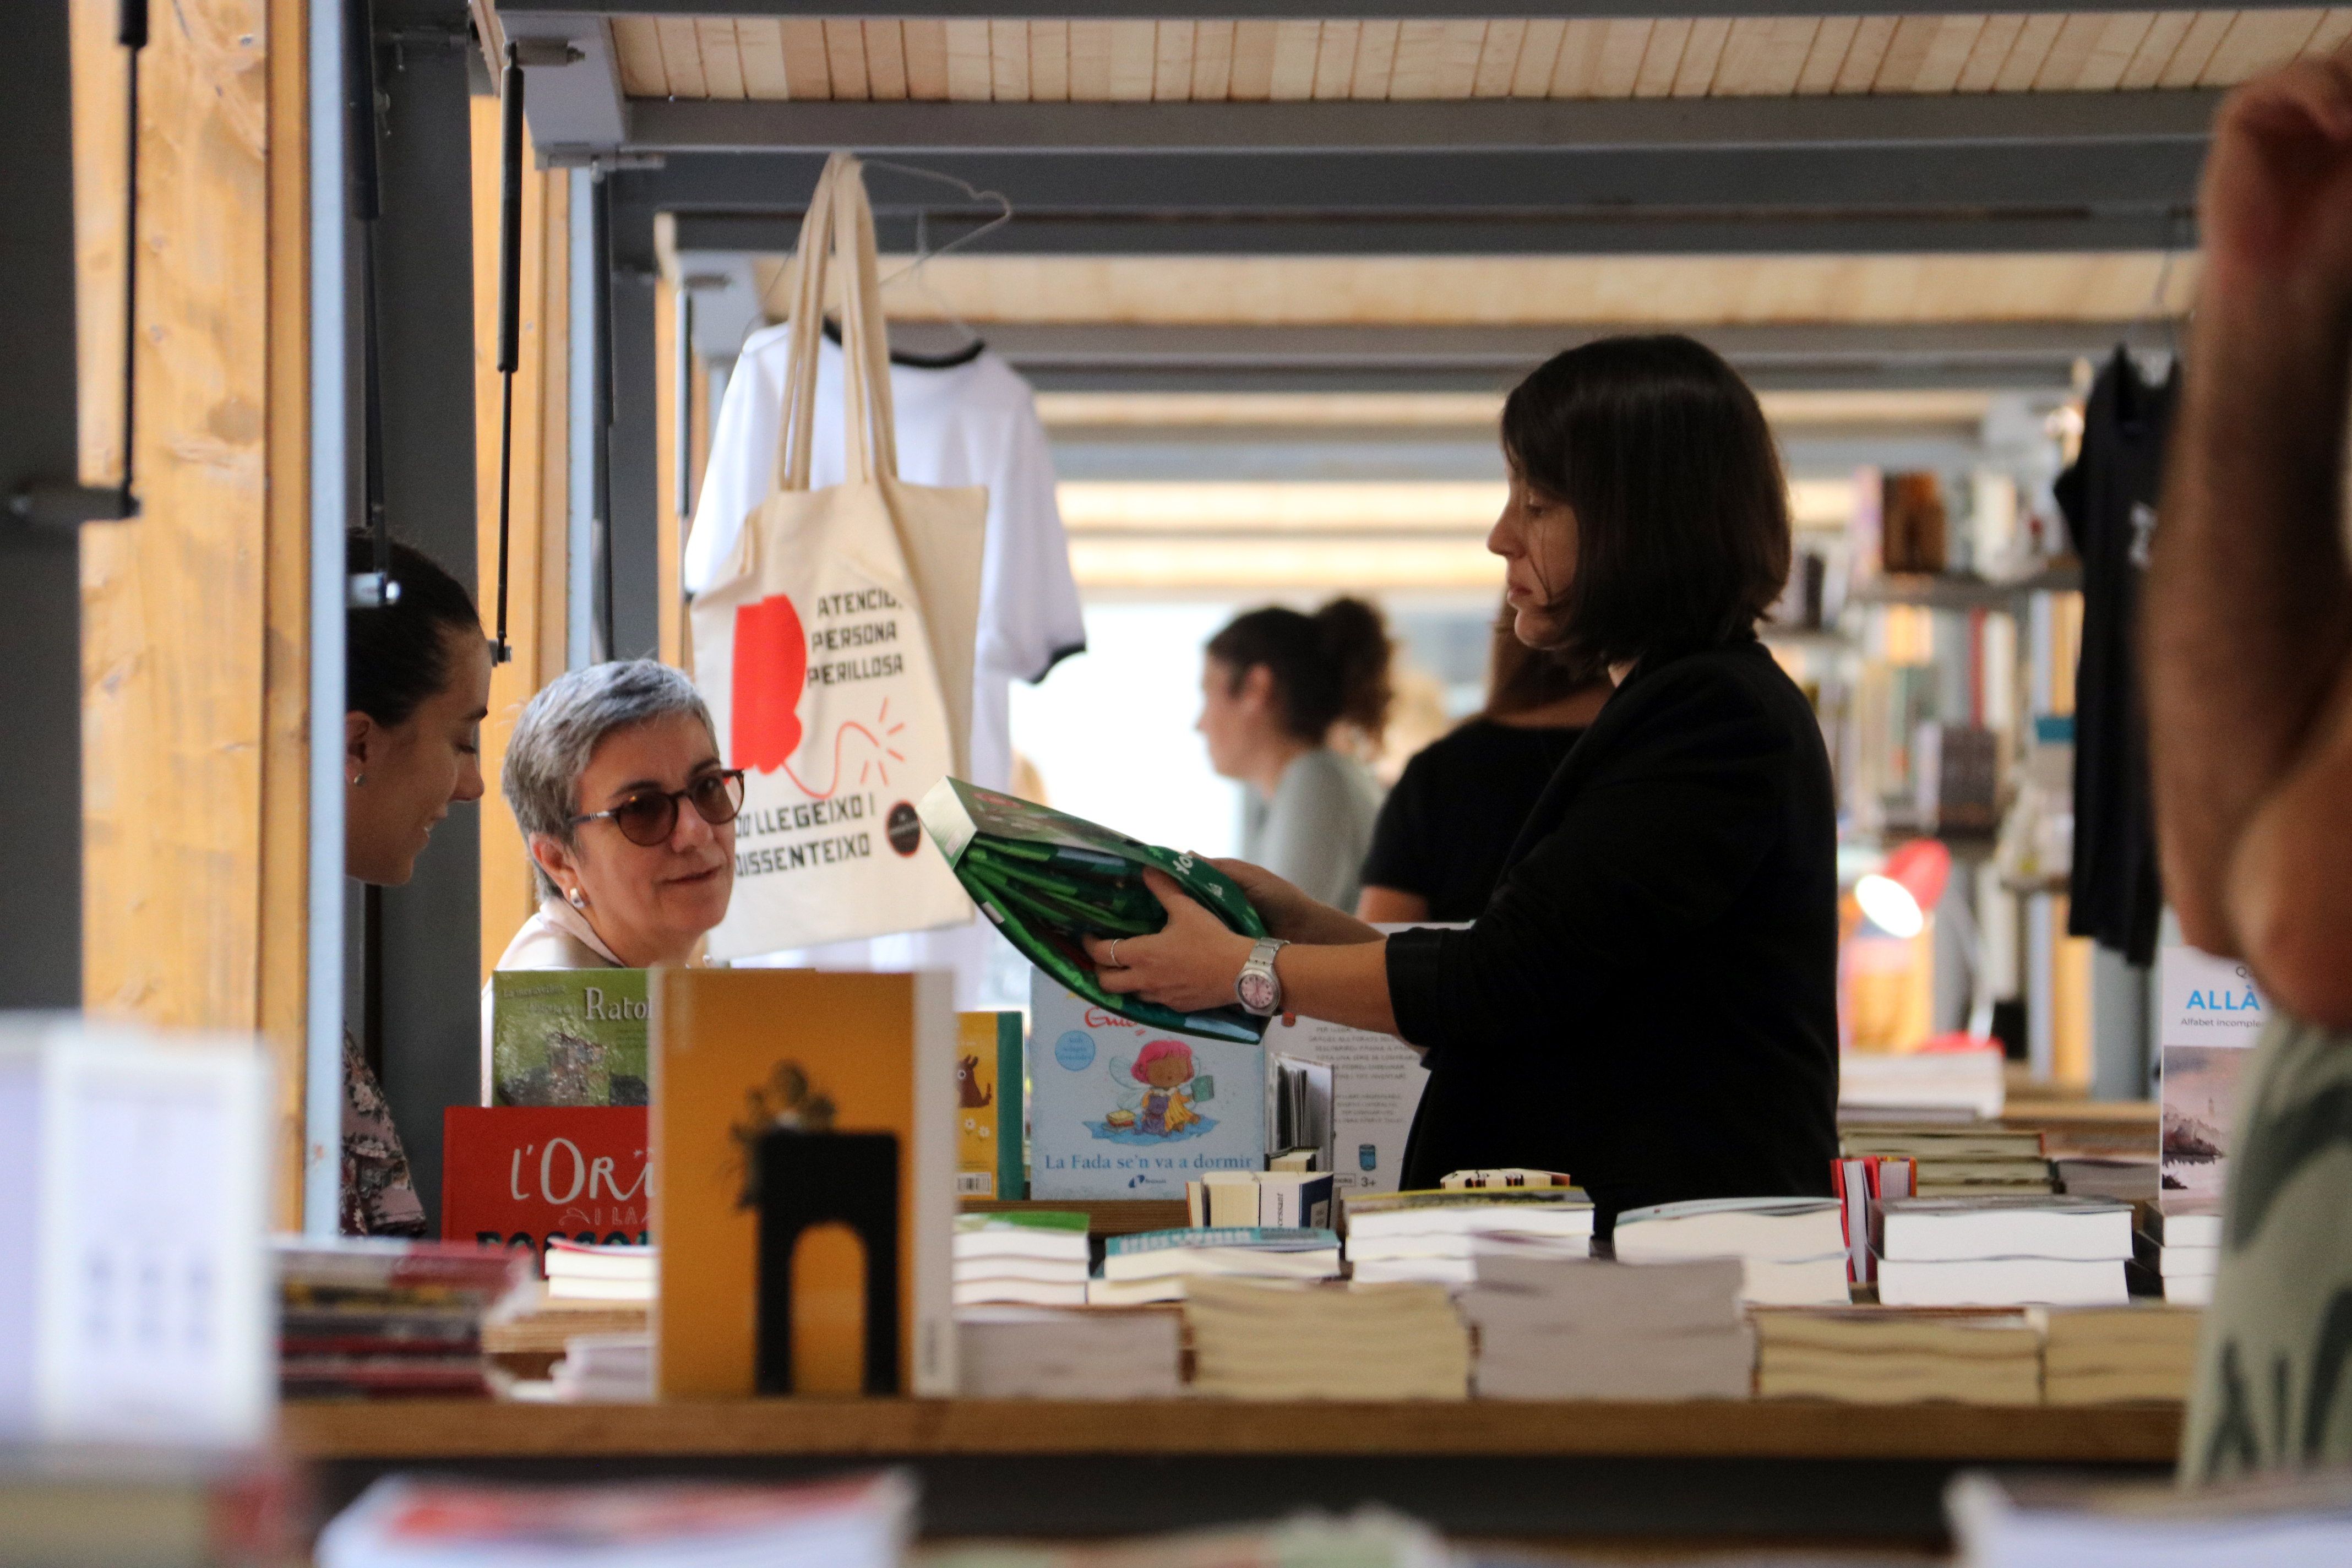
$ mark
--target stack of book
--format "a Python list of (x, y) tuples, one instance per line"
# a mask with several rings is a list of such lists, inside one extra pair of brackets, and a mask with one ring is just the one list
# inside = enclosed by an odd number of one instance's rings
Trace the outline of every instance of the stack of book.
[(614, 1244), (593, 1245), (554, 1237), (547, 1243), (543, 1264), (547, 1286), (546, 1296), (551, 1300), (626, 1303), (650, 1307), (655, 1292), (657, 1252), (652, 1246)]
[(1848, 1282), (1849, 1265), (1841, 1206), (1835, 1199), (1747, 1198), (1691, 1201), (1628, 1210), (1619, 1215), (1614, 1233), (1615, 1258), (1629, 1264), (1705, 1258), (1733, 1258), (1743, 1263), (1742, 1299), (1759, 1305), (1847, 1304), (1852, 1299)]
[(1458, 1297), (1458, 1307), (1477, 1331), (1476, 1391), (1481, 1397), (1549, 1400), (1586, 1399), (1656, 1401), (1703, 1398), (1746, 1398), (1750, 1392), (1755, 1341), (1738, 1301), (1743, 1269), (1736, 1259), (1723, 1258), (1632, 1266), (1594, 1259), (1539, 1258), (1481, 1254), (1473, 1288)]
[(988, 1304), (1045, 1306), (1082, 1306), (1087, 1302), (1090, 1268), (1087, 1215), (1080, 1211), (1030, 1210), (962, 1215), (955, 1220), (952, 1261), (953, 1301), (958, 1308)]
[(1877, 1272), (1879, 1300), (1886, 1306), (2122, 1305), (2128, 1298), (2125, 1269), (2134, 1249), (2131, 1205), (2116, 1201), (2054, 1195), (1913, 1198), (1884, 1205), (1879, 1222)]
[(963, 1309), (957, 1315), (960, 1391), (964, 1397), (1072, 1400), (1172, 1399), (1181, 1394), (1182, 1313), (1168, 1307), (1062, 1309), (992, 1306)]
[(2184, 1402), (2193, 1379), (2200, 1313), (2193, 1309), (2144, 1302), (2121, 1308), (2052, 1310), (2043, 1314), (2045, 1402), (2053, 1405), (2083, 1405), (2140, 1401)]
[(286, 1397), (310, 1399), (414, 1396), (486, 1397), (491, 1393), (480, 1342), (483, 1320), (503, 1299), (528, 1281), (528, 1261), (521, 1254), (466, 1245), (376, 1240), (327, 1243), (281, 1241), (275, 1248), (280, 1295), (280, 1387)]
[(1464, 1288), (1473, 1283), (1477, 1253), (1577, 1258), (1589, 1257), (1593, 1226), (1593, 1207), (1580, 1190), (1571, 1187), (1494, 1186), (1352, 1196), (1346, 1201), (1347, 1252), (1354, 1279), (1361, 1283), (1423, 1281)]
[(1838, 1099), (1840, 1120), (1981, 1119), (1999, 1117), (2004, 1109), (2005, 1083), (2001, 1053), (1996, 1048), (1950, 1051), (1924, 1051), (1900, 1054), (1853, 1051), (1841, 1056)]
[(1108, 1238), (1100, 1272), (1087, 1286), (1087, 1302), (1099, 1306), (1122, 1306), (1184, 1300), (1193, 1281), (1213, 1278), (1313, 1281), (1338, 1278), (1341, 1260), (1338, 1236), (1328, 1228), (1194, 1228), (1139, 1233)]
[(1848, 1156), (1879, 1155), (1906, 1157), (1916, 1162), (1918, 1196), (2048, 1194), (2055, 1189), (2052, 1168), (2042, 1151), (2042, 1137), (2039, 1131), (1964, 1124), (1857, 1123), (1840, 1128), (1842, 1152)]
[(1183, 1308), (1194, 1354), (1193, 1391), (1199, 1394), (1247, 1399), (1463, 1399), (1468, 1393), (1471, 1360), (1468, 1332), (1442, 1287), (1423, 1284), (1319, 1285), (1257, 1279), (1203, 1278), (1193, 1280)]
[(1329, 1172), (1290, 1167), (1258, 1171), (1218, 1171), (1185, 1184), (1191, 1221), (1195, 1227), (1329, 1228), (1333, 1223), (1334, 1177)]
[(320, 1533), (315, 1558), (320, 1568), (520, 1568), (530, 1564), (596, 1568), (898, 1568), (913, 1530), (916, 1496), (912, 1479), (894, 1472), (785, 1485), (666, 1480), (538, 1485), (393, 1476), (377, 1481)]
[(2276, 1472), (2182, 1489), (2168, 1480), (2126, 1483), (1970, 1473), (1957, 1477), (1946, 1494), (1946, 1512), (1958, 1549), (1954, 1560), (1974, 1568), (2201, 1568), (2219, 1563), (2237, 1568), (2323, 1568), (2352, 1561), (2352, 1472), (2336, 1467), (2300, 1473)]
[(645, 1336), (649, 1332), (650, 1308), (643, 1303), (550, 1299), (542, 1281), (530, 1280), (505, 1299), (483, 1320), (480, 1348), (499, 1365), (518, 1378), (537, 1379), (548, 1377), (554, 1363), (565, 1356), (572, 1341), (580, 1337)]
[(2168, 1209), (2157, 1205), (2143, 1205), (2140, 1211), (2145, 1227), (2136, 1243), (2139, 1261), (2160, 1287), (2160, 1292), (2166, 1301), (2187, 1306), (2209, 1306), (2218, 1268), (2222, 1226), (2221, 1215), (2210, 1206)]
[(653, 1342), (650, 1333), (578, 1334), (568, 1340), (564, 1357), (552, 1366), (551, 1379), (552, 1398), (566, 1403), (643, 1403), (653, 1399)]
[(1850, 1403), (1891, 1404), (1939, 1401), (1990, 1405), (2032, 1405), (2041, 1400), (2041, 1335), (2026, 1312), (1904, 1311), (1865, 1307), (1818, 1309), (1776, 1309), (1756, 1311), (1758, 1396), (1814, 1398)]
[(2154, 1204), (2160, 1196), (2159, 1169), (2156, 1158), (2084, 1154), (2054, 1157), (2051, 1161), (2057, 1189), (2066, 1194)]

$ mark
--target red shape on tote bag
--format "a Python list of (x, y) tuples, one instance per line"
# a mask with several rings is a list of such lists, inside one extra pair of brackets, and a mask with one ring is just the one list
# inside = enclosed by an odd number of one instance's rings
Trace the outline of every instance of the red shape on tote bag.
[(805, 688), (807, 653), (802, 623), (789, 598), (779, 594), (738, 608), (734, 631), (730, 746), (733, 764), (768, 773), (785, 766), (801, 743), (803, 731), (797, 709)]

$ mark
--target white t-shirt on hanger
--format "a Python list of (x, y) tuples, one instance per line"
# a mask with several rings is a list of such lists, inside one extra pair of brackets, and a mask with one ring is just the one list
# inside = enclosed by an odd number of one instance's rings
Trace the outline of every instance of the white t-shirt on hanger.
[[(1050, 449), (1030, 385), (999, 356), (983, 349), (968, 359), (937, 367), (893, 362), (891, 378), (900, 479), (918, 485), (987, 487), (988, 508), (974, 665), (971, 756), (972, 783), (999, 789), (1010, 783), (1009, 685), (1013, 679), (1039, 680), (1059, 658), (1085, 647), (1085, 628), (1057, 502)], [(714, 425), (703, 486), (684, 553), (682, 581), (689, 593), (706, 589), (773, 482), (788, 352), (788, 329), (780, 324), (756, 332), (744, 342)], [(841, 943), (775, 955), (765, 962), (839, 969), (954, 968), (959, 1008), (976, 1008), (988, 996), (984, 974), (1002, 942), (978, 923), (971, 927)], [(841, 350), (829, 337), (820, 349), (811, 482), (818, 488), (842, 483), (845, 476)]]

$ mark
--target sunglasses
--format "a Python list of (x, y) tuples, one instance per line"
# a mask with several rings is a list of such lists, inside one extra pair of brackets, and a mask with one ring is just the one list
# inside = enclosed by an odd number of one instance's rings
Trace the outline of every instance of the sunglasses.
[(733, 821), (740, 812), (745, 792), (745, 773), (741, 769), (719, 770), (699, 776), (679, 792), (647, 791), (631, 795), (609, 810), (572, 817), (567, 826), (601, 819), (610, 819), (626, 839), (642, 847), (656, 847), (667, 841), (677, 826), (679, 801), (688, 801), (705, 822), (714, 826)]

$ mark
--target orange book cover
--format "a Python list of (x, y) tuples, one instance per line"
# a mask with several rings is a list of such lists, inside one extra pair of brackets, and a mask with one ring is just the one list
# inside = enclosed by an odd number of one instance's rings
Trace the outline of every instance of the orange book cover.
[(740, 1397), (761, 1393), (951, 1394), (955, 1382), (950, 1267), (956, 1155), (952, 979), (943, 973), (845, 973), (797, 970), (658, 969), (652, 973), (654, 1230), (660, 1242), (655, 1315), (656, 1389), (662, 1398)]

